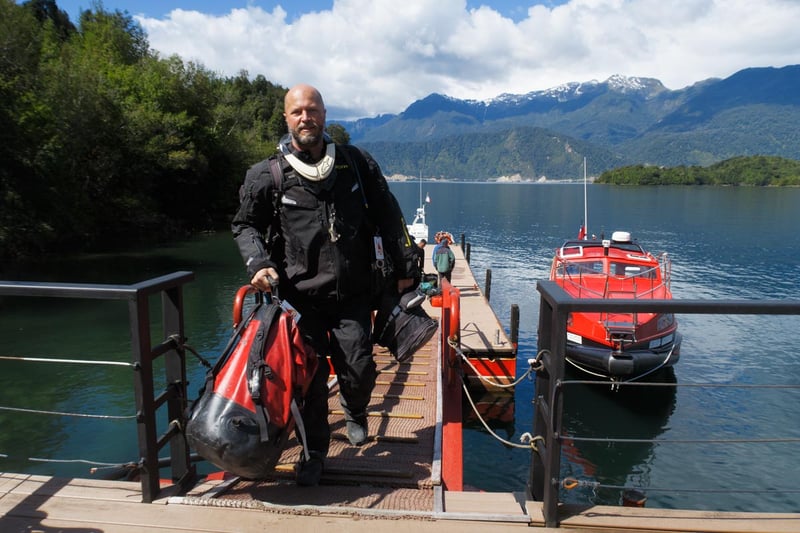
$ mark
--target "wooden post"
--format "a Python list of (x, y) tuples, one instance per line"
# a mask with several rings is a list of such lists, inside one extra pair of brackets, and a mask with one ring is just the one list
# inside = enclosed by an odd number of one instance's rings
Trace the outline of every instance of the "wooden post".
[(517, 354), (518, 350), (519, 325), (520, 319), (519, 307), (518, 304), (512, 304), (510, 314), (510, 333), (511, 341), (513, 348), (514, 354)]

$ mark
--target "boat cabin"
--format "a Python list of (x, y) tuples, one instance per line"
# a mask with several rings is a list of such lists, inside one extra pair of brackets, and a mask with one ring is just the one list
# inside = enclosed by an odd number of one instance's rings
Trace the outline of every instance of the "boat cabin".
[(665, 254), (657, 258), (632, 241), (629, 232), (613, 232), (611, 239), (576, 240), (566, 241), (556, 252), (552, 263), (550, 279), (557, 281), (563, 288), (577, 297), (587, 297), (594, 293), (594, 297), (663, 297), (662, 290), (668, 290), (669, 276), (669, 262)]

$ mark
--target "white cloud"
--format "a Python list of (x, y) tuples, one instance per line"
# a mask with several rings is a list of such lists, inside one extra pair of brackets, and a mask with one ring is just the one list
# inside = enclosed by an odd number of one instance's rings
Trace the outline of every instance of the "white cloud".
[(468, 10), (465, 0), (336, 0), (330, 10), (308, 13), (290, 22), (281, 6), (269, 12), (257, 7), (233, 10), (221, 17), (185, 10), (173, 10), (165, 19), (139, 18), (153, 48), (165, 56), (178, 53), (184, 60), (194, 60), (224, 75), (236, 75), (241, 69), (287, 87), (299, 82), (312, 83), (322, 91), (331, 118), (351, 118), (399, 112), (414, 101), (435, 91), (461, 98), (485, 99), (504, 93), (524, 93), (574, 81), (603, 80), (614, 74), (657, 78), (673, 90), (710, 77), (725, 77), (743, 68), (799, 64), (800, 35), (795, 26), (800, 17), (800, 2), (785, 0), (577, 0), (552, 8), (531, 4), (526, 17), (515, 23), (487, 6)]

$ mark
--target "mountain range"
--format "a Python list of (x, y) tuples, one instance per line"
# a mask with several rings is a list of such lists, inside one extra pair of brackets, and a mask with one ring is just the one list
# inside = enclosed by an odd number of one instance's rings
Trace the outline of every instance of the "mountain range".
[(740, 155), (773, 155), (800, 160), (800, 65), (744, 69), (724, 79), (708, 79), (679, 90), (669, 90), (657, 79), (615, 75), (604, 81), (575, 82), (522, 95), (504, 94), (486, 101), (458, 99), (436, 93), (414, 102), (399, 115), (384, 115), (352, 121), (336, 121), (346, 128), (353, 142), (370, 151), (380, 163), (385, 173), (467, 180), (492, 180), (504, 177), (517, 180), (559, 180), (581, 178), (584, 156), (592, 176), (619, 166), (638, 164), (665, 166), (705, 166)]

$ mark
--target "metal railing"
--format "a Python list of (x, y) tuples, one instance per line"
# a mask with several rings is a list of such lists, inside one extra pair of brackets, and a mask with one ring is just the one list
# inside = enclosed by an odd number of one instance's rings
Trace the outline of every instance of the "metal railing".
[(542, 502), (545, 525), (549, 527), (559, 527), (558, 515), (562, 438), (560, 432), (562, 425), (567, 321), (571, 312), (648, 312), (717, 315), (735, 314), (742, 315), (800, 315), (800, 300), (744, 300), (606, 299), (574, 299), (553, 281), (541, 281), (536, 285), (540, 295), (540, 308), (538, 338), (538, 352), (541, 356), (542, 369), (536, 373), (533, 428), (536, 445), (532, 454), (528, 490), (533, 500)]
[[(187, 385), (184, 340), (183, 286), (194, 279), (194, 273), (182, 271), (130, 285), (58, 283), (0, 281), (0, 296), (47, 297), (82, 299), (127, 300), (131, 340), (131, 352), (133, 368), (139, 457), (138, 462), (143, 502), (150, 503), (158, 497), (160, 490), (160, 471), (159, 451), (169, 444), (170, 455), (168, 463), (172, 481), (184, 491), (196, 480), (196, 471), (191, 459), (189, 448), (180, 427), (187, 404)], [(156, 344), (152, 344), (149, 297), (160, 294), (161, 302), (163, 339)], [(166, 389), (156, 395), (154, 384), (154, 360), (164, 356), (164, 366)], [(157, 411), (165, 405), (169, 423), (163, 434), (159, 435), (157, 425)]]
[(449, 443), (449, 447), (441, 449), (441, 480), (446, 490), (457, 491), (463, 490), (463, 444), (461, 410), (461, 386), (462, 380), (460, 358), (453, 346), (457, 346), (460, 341), (461, 328), (460, 307), (460, 290), (452, 285), (446, 278), (441, 277), (440, 294), (431, 298), (431, 304), (441, 309), (438, 334), (438, 346), (440, 357), (441, 406), (442, 432), (440, 441)]

